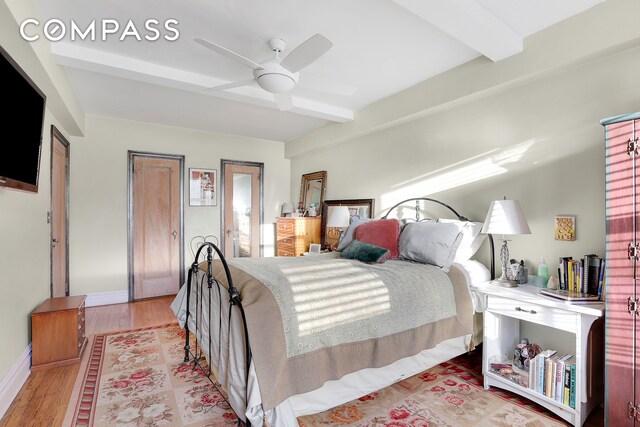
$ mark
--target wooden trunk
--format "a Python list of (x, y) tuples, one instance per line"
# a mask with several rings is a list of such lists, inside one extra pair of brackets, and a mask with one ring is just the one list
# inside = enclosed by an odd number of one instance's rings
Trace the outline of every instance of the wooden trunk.
[(87, 341), (85, 330), (85, 304), (86, 296), (79, 296), (51, 298), (46, 300), (32, 312), (31, 318), (32, 324), (32, 370), (39, 368), (63, 365), (79, 361)]

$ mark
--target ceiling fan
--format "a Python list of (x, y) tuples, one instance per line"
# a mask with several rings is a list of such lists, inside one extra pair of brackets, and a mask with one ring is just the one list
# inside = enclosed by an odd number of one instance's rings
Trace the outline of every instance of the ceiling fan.
[(292, 105), (292, 98), (289, 92), (299, 82), (299, 71), (314, 62), (331, 48), (333, 44), (326, 38), (319, 34), (315, 34), (292, 50), (284, 59), (280, 60), (280, 53), (286, 48), (286, 42), (280, 38), (271, 39), (268, 43), (271, 49), (275, 53), (275, 57), (262, 63), (258, 63), (226, 48), (206, 40), (198, 38), (193, 41), (215, 52), (253, 69), (254, 79), (234, 82), (214, 87), (207, 90), (221, 90), (250, 85), (257, 83), (264, 90), (274, 94), (275, 101), (279, 109), (283, 111), (291, 109)]

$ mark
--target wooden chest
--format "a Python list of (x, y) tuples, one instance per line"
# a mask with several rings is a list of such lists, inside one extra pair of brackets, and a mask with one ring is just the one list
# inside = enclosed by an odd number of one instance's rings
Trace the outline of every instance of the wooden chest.
[(31, 313), (32, 348), (32, 369), (70, 364), (79, 361), (87, 341), (85, 330), (85, 305), (86, 295), (68, 297), (50, 298), (46, 300)]
[(276, 238), (277, 242), (276, 253), (277, 256), (300, 256), (308, 252), (310, 243), (316, 243), (320, 244), (321, 217), (278, 217), (276, 225)]

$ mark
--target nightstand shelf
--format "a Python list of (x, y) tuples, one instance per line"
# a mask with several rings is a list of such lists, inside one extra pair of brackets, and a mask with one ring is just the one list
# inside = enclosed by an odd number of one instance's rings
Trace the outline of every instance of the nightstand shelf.
[[(514, 288), (502, 288), (485, 283), (472, 288), (480, 297), (484, 311), (483, 363), (484, 389), (494, 386), (513, 392), (527, 398), (548, 409), (575, 426), (581, 426), (593, 408), (603, 400), (604, 394), (603, 361), (604, 340), (603, 335), (604, 303), (572, 304), (539, 295), (539, 289), (531, 285), (524, 285)], [(501, 361), (506, 358), (512, 358), (514, 350), (522, 337), (521, 328), (534, 325), (542, 331), (538, 336), (528, 336), (531, 342), (535, 342), (545, 349), (554, 341), (552, 335), (571, 334), (576, 342), (564, 340), (576, 360), (576, 376), (575, 409), (548, 397), (529, 388), (521, 386), (510, 379), (490, 370), (491, 361)]]

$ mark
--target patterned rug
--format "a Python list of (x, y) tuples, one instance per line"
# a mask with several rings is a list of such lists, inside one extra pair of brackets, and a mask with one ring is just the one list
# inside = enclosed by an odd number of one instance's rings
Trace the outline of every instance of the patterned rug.
[[(183, 363), (184, 331), (174, 324), (95, 336), (86, 368), (80, 371), (82, 375), (77, 402), (73, 408), (72, 426), (182, 426), (207, 427), (237, 425), (237, 418), (224, 399), (223, 395), (214, 388), (200, 369), (193, 370), (192, 365)], [(417, 427), (517, 426), (526, 427), (567, 425), (545, 409), (511, 393), (494, 388), (487, 391), (482, 389), (481, 350), (466, 354), (434, 367), (418, 375), (325, 412), (299, 418), (301, 427), (324, 426), (362, 426)]]
[(95, 336), (86, 369), (80, 373), (84, 375), (71, 426), (186, 426), (193, 427), (237, 425), (237, 418), (221, 394), (211, 384), (200, 369), (192, 370), (192, 364), (182, 362), (185, 332), (175, 324)]
[(569, 425), (542, 407), (514, 394), (495, 388), (484, 390), (481, 372), (481, 349), (477, 349), (469, 355), (462, 355), (432, 368), (422, 373), (323, 413), (298, 418), (301, 427), (340, 426), (437, 427), (520, 427), (565, 426)]

